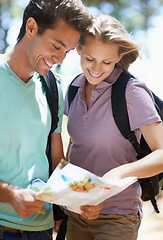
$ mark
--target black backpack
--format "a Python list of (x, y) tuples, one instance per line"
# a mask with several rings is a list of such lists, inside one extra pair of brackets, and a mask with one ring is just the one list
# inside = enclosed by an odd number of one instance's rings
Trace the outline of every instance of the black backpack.
[[(123, 71), (117, 80), (112, 86), (111, 101), (112, 105), (112, 109), (114, 120), (119, 130), (124, 137), (130, 141), (137, 153), (137, 159), (141, 159), (147, 155), (151, 152), (151, 150), (145, 141), (142, 135), (141, 139), (139, 144), (138, 142), (134, 132), (132, 131), (131, 131), (128, 114), (126, 103), (125, 92), (127, 84), (129, 80), (133, 76), (127, 72)], [(143, 179), (139, 179), (139, 182), (141, 186), (142, 190), (142, 195), (141, 197), (143, 201), (147, 201), (150, 200), (156, 212), (159, 213), (159, 211), (155, 197), (159, 192), (159, 183), (163, 177), (163, 173), (162, 173), (155, 176), (148, 178)], [(72, 83), (79, 75), (71, 82), (71, 83), (68, 90), (68, 104), (70, 108), (70, 106), (77, 92), (79, 87), (75, 86), (72, 85)], [(154, 97), (155, 101), (155, 106), (162, 120), (163, 120), (163, 101), (159, 98), (153, 93), (152, 93)]]
[[(40, 74), (40, 79), (42, 83), (43, 89), (45, 90), (46, 94), (47, 101), (50, 109), (52, 118), (51, 129), (49, 134), (47, 143), (48, 151), (49, 171), (49, 176), (50, 176), (52, 172), (52, 168), (51, 149), (51, 135), (57, 127), (58, 121), (59, 120), (58, 115), (58, 90), (55, 76), (54, 75), (50, 70), (45, 76), (41, 76)], [(61, 224), (57, 235), (56, 240), (64, 240), (65, 238), (67, 226), (67, 221), (68, 217), (67, 216), (58, 205), (54, 204), (53, 205), (53, 210), (54, 220), (57, 221), (62, 219), (62, 223)]]

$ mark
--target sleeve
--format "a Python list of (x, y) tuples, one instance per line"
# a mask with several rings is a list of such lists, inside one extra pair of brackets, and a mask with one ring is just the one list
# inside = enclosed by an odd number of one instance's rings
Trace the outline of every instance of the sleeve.
[(160, 116), (158, 114), (156, 109), (154, 105), (154, 100), (153, 96), (151, 92), (148, 88), (145, 83), (142, 82), (135, 79), (131, 79), (128, 83), (126, 90), (126, 99), (129, 118), (131, 129), (133, 131), (143, 126), (156, 122), (160, 122), (161, 120)]
[(62, 132), (62, 124), (64, 109), (64, 103), (62, 90), (60, 85), (57, 81), (58, 93), (58, 114), (59, 120), (58, 125), (54, 132), (54, 133), (58, 133)]

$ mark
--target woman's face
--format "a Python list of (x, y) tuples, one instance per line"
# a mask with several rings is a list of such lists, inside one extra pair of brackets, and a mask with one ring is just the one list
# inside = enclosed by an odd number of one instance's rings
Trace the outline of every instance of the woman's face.
[(94, 85), (94, 88), (102, 81), (107, 79), (113, 70), (115, 66), (116, 63), (119, 62), (122, 56), (118, 54), (118, 47), (119, 46), (114, 43), (104, 43), (91, 37), (87, 37), (85, 44), (80, 51), (79, 49), (78, 52), (80, 54), (81, 58), (81, 66), (86, 77), (88, 82), (93, 85)]

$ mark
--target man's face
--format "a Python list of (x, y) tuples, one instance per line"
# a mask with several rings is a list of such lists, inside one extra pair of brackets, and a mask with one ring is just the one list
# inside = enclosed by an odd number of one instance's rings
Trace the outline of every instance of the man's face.
[(55, 29), (47, 29), (42, 35), (36, 34), (33, 33), (33, 35), (30, 39), (29, 46), (29, 48), (27, 52), (27, 60), (28, 68), (29, 66), (32, 71), (35, 71), (42, 75), (45, 75), (52, 68), (54, 64), (56, 64), (60, 65), (68, 52), (76, 47), (77, 42), (78, 42), (80, 37), (80, 33), (74, 29), (74, 28), (67, 24), (64, 20), (60, 19), (54, 28)]

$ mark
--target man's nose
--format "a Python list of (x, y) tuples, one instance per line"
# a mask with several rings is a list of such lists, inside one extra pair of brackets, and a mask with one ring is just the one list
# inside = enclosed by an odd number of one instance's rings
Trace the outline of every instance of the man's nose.
[(62, 65), (61, 64), (66, 56), (66, 52), (64, 52), (60, 53), (57, 57), (56, 55), (56, 61), (58, 65)]

